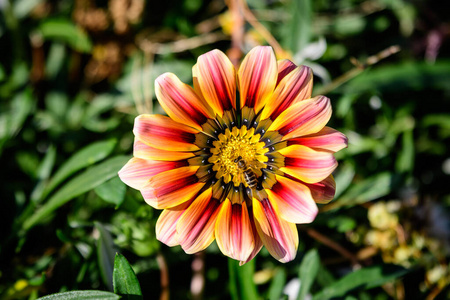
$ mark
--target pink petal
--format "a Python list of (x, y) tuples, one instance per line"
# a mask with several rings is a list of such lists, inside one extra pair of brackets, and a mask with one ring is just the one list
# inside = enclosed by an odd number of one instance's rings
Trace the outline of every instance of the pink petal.
[(135, 157), (147, 160), (172, 161), (180, 161), (185, 162), (186, 159), (194, 157), (196, 155), (192, 152), (187, 152), (171, 151), (154, 148), (149, 146), (141, 141), (137, 139), (134, 141), (133, 154)]
[(306, 135), (316, 133), (322, 129), (330, 119), (332, 111), (329, 99), (323, 96), (319, 96), (311, 99), (300, 101), (292, 105), (282, 112), (274, 121), (269, 128), (268, 131), (277, 131), (282, 135), (284, 140)]
[(239, 69), (238, 74), (241, 107), (246, 106), (254, 108), (255, 112), (259, 112), (264, 106), (274, 89), (277, 82), (277, 76), (278, 76), (276, 59), (272, 48), (267, 46), (259, 46), (252, 49), (245, 57)]
[(178, 206), (171, 208), (163, 210), (157, 221), (156, 226), (156, 238), (160, 241), (169, 246), (174, 246), (179, 245), (177, 238), (176, 225), (178, 220), (190, 205), (191, 201), (188, 201)]
[(199, 147), (193, 144), (195, 141), (195, 135), (198, 131), (180, 123), (178, 123), (167, 117), (160, 115), (141, 115), (136, 118), (133, 131), (137, 139), (146, 144), (154, 148), (172, 151), (194, 151), (199, 150)]
[(267, 190), (270, 202), (275, 203), (279, 210), (280, 216), (284, 219), (289, 222), (300, 224), (307, 223), (311, 223), (315, 218), (318, 212), (317, 206), (313, 199), (309, 188), (301, 183), (291, 180), (282, 176), (276, 175), (277, 183), (272, 188)]
[(212, 194), (211, 189), (208, 189), (195, 199), (193, 202), (177, 222), (177, 226), (178, 242), (186, 253), (190, 254), (198, 252), (208, 247), (214, 239), (214, 232), (217, 216), (221, 208), (221, 203), (216, 199), (211, 198)]
[(176, 162), (156, 161), (146, 160), (138, 158), (131, 158), (127, 163), (118, 173), (119, 177), (124, 183), (133, 188), (140, 190), (143, 186), (147, 184), (151, 177), (164, 171), (173, 169), (188, 165), (186, 161)]
[(270, 101), (268, 101), (261, 115), (261, 119), (266, 119), (270, 117), (274, 121), (279, 115), (293, 104), (305, 99), (309, 99), (311, 97), (313, 77), (312, 71), (309, 67), (303, 66), (299, 66), (284, 77), (277, 86), (272, 96)]
[(224, 254), (234, 259), (242, 261), (246, 261), (254, 249), (255, 245), (254, 236), (248, 213), (247, 207), (245, 201), (241, 204), (231, 204), (230, 200), (226, 199), (223, 203), (219, 214), (218, 215), (215, 230), (216, 241), (219, 248)]
[(299, 137), (292, 139), (288, 140), (288, 145), (292, 145), (297, 144), (307, 146), (314, 149), (322, 150), (326, 150), (336, 152), (342, 149), (347, 147), (348, 143), (347, 137), (340, 132), (332, 128), (328, 127), (324, 127), (323, 129), (316, 133), (310, 135)]
[(213, 118), (215, 115), (213, 110), (204, 100), (200, 98), (190, 86), (183, 83), (172, 73), (164, 73), (157, 78), (155, 82), (155, 93), (162, 107), (170, 117), (175, 121), (197, 129), (201, 131), (201, 126), (209, 118)]
[(291, 145), (278, 151), (285, 157), (284, 161), (286, 166), (280, 168), (281, 171), (307, 183), (315, 183), (323, 180), (331, 174), (337, 166), (337, 162), (332, 153), (325, 151), (317, 151), (302, 145)]
[(176, 206), (182, 203), (190, 200), (195, 197), (204, 185), (205, 184), (200, 182), (195, 174), (199, 167), (194, 167), (184, 167), (177, 169), (166, 171), (152, 177), (146, 185), (141, 190), (142, 195), (147, 203), (148, 204), (157, 209), (164, 209)]
[(193, 67), (194, 85), (199, 92), (219, 116), (222, 117), (224, 110), (231, 110), (231, 108), (236, 108), (236, 73), (233, 65), (225, 54), (218, 50), (213, 50), (202, 55), (198, 59), (197, 64)]
[(277, 86), (281, 80), (292, 71), (297, 68), (297, 64), (296, 66), (294, 63), (287, 59), (281, 59), (283, 60), (278, 60), (278, 69)]
[(296, 255), (298, 244), (298, 234), (296, 226), (292, 223), (285, 220), (280, 217), (276, 206), (267, 199), (260, 201), (253, 198), (253, 208), (256, 228), (262, 241), (272, 256), (281, 262), (285, 263), (294, 259)]

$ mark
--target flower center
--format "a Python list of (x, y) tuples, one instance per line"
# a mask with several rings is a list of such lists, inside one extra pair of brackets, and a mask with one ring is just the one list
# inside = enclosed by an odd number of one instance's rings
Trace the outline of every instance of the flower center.
[(239, 186), (240, 182), (245, 184), (243, 185), (252, 187), (253, 183), (249, 182), (250, 178), (254, 179), (262, 175), (261, 169), (265, 167), (269, 157), (264, 155), (268, 150), (265, 146), (265, 142), (260, 142), (260, 134), (254, 134), (255, 128), (248, 129), (244, 126), (239, 129), (234, 126), (231, 131), (227, 128), (224, 133), (222, 133), (218, 136), (218, 140), (214, 141), (211, 151), (212, 155), (208, 161), (214, 164), (213, 169), (216, 173), (216, 178), (220, 179), (222, 176), (225, 183), (233, 182), (235, 186)]

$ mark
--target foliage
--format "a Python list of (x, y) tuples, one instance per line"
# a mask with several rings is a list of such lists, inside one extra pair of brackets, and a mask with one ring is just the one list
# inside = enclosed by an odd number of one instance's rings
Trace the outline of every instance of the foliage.
[[(337, 154), (340, 164), (335, 174), (337, 189), (335, 200), (320, 207), (321, 212), (312, 224), (299, 226), (300, 243), (297, 259), (282, 266), (264, 250), (252, 261), (242, 266), (225, 258), (215, 245), (199, 255), (189, 256), (178, 247), (169, 248), (155, 240), (155, 225), (159, 212), (146, 205), (139, 193), (125, 186), (117, 177), (117, 172), (130, 157), (133, 143), (132, 129), (134, 117), (141, 113), (163, 113), (153, 94), (153, 81), (158, 75), (168, 71), (175, 73), (185, 82), (192, 81), (191, 69), (198, 55), (215, 48), (231, 50), (231, 31), (236, 29), (228, 5), (235, 1), (203, 0), (140, 1), (136, 0), (18, 0), (0, 1), (0, 140), (2, 217), (0, 221), (0, 299), (144, 299), (160, 295), (174, 299), (407, 299), (446, 299), (450, 297), (450, 221), (449, 217), (450, 201), (450, 90), (449, 19), (441, 1), (369, 0), (274, 1), (248, 0), (248, 5), (258, 21), (279, 41), (282, 48), (276, 54), (313, 68), (315, 75), (315, 94), (325, 92), (332, 100), (334, 112), (330, 125), (348, 135), (349, 147)], [(244, 22), (241, 50), (245, 52), (257, 44), (272, 43), (250, 22)], [(400, 45), (401, 52), (382, 54), (393, 45)], [(228, 51), (229, 56), (239, 59), (235, 51)]]

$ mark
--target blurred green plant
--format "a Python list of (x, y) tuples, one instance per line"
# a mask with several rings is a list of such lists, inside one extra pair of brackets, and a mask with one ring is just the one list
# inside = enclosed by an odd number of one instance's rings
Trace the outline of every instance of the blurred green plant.
[[(0, 3), (0, 140), (2, 217), (0, 221), (0, 299), (34, 299), (51, 294), (41, 299), (99, 299), (138, 299), (170, 292), (172, 299), (309, 299), (412, 299), (447, 299), (450, 292), (449, 258), (450, 164), (450, 63), (447, 28), (450, 19), (441, 1), (368, 0), (322, 1), (267, 1), (261, 0), (235, 1), (245, 14), (239, 28), (228, 6), (233, 1), (210, 0), (206, 1), (176, 0), (166, 2), (126, 0), (97, 1), (93, 0), (7, 0)], [(281, 45), (277, 54), (313, 68), (316, 84), (314, 94), (324, 91), (332, 100), (335, 113), (330, 124), (348, 136), (350, 146), (336, 155), (340, 164), (334, 175), (337, 187), (335, 201), (322, 207), (314, 223), (300, 227), (299, 257), (288, 265), (278, 265), (264, 250), (251, 262), (241, 267), (235, 261), (227, 262), (214, 245), (193, 261), (203, 263), (203, 267), (196, 269), (190, 257), (178, 247), (168, 248), (157, 242), (154, 232), (158, 214), (143, 201), (140, 193), (126, 188), (116, 174), (128, 158), (133, 146), (132, 121), (138, 113), (163, 113), (153, 94), (153, 80), (163, 72), (175, 72), (183, 82), (191, 81), (191, 67), (199, 55), (211, 49), (237, 50), (237, 58), (256, 44), (273, 43), (271, 37)], [(401, 52), (377, 61), (371, 60), (376, 53), (400, 44)], [(238, 48), (230, 44), (231, 35), (236, 29), (244, 31)], [(199, 292), (191, 288), (194, 275), (204, 280)], [(138, 281), (154, 283), (140, 286)]]

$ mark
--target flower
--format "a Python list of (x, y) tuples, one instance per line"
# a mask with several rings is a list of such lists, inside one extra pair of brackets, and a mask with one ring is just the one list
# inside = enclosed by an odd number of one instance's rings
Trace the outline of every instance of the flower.
[(286, 263), (295, 258), (298, 242), (297, 224), (313, 222), (318, 210), (316, 203), (327, 203), (334, 197), (335, 182), (331, 174), (337, 165), (333, 153), (347, 146), (347, 139), (342, 133), (325, 126), (331, 115), (330, 99), (322, 96), (311, 98), (312, 84), (312, 70), (305, 66), (297, 66), (288, 60), (277, 61), (272, 48), (260, 46), (251, 50), (244, 59), (237, 73), (233, 65), (223, 52), (214, 50), (200, 56), (193, 68), (194, 88), (183, 83), (173, 73), (166, 73), (156, 78), (155, 89), (157, 98), (168, 116), (156, 115), (141, 115), (136, 118), (134, 128), (134, 156), (119, 172), (120, 178), (128, 185), (141, 191), (146, 202), (154, 208), (163, 210), (156, 224), (156, 238), (169, 246), (180, 245), (186, 253), (195, 253), (208, 247), (215, 239), (220, 250), (226, 255), (243, 263), (252, 259), (264, 245), (275, 259)]

